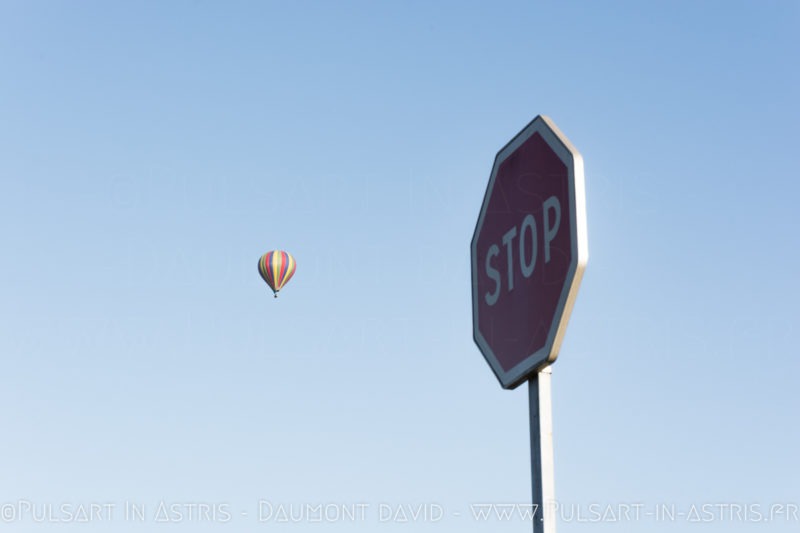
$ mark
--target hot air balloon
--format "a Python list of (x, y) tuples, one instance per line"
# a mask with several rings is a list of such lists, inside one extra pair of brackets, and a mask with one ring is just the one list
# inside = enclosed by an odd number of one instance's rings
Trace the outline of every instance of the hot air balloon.
[(258, 263), (259, 274), (273, 291), (276, 299), (279, 292), (292, 277), (296, 268), (296, 264), (292, 255), (287, 252), (278, 250), (274, 250), (262, 255)]

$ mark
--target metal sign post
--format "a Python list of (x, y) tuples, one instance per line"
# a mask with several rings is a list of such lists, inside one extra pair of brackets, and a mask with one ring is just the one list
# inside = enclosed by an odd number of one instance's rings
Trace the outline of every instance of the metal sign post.
[(555, 533), (556, 529), (555, 497), (554, 484), (554, 455), (551, 392), (551, 383), (552, 373), (549, 366), (529, 379), (529, 403), (531, 446), (532, 489), (534, 514), (533, 519), (533, 533)]

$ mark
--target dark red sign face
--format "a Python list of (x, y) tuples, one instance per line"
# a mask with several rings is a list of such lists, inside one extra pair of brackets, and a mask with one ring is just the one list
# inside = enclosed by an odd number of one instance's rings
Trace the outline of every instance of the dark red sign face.
[(529, 374), (552, 362), (557, 354), (557, 335), (577, 266), (575, 235), (575, 207), (573, 185), (572, 153), (540, 116), (498, 154), (472, 242), (474, 337), (504, 387), (515, 387)]

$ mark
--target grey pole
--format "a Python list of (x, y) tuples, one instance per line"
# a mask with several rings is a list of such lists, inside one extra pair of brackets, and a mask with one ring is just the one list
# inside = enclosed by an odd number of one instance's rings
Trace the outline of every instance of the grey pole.
[(551, 389), (552, 368), (546, 367), (529, 380), (529, 396), (531, 447), (531, 457), (534, 515), (533, 533), (556, 533), (556, 516), (554, 486), (554, 463)]

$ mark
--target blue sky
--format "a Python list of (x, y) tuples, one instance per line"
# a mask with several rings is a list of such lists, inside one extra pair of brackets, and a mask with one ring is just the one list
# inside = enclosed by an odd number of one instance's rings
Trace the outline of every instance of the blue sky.
[[(266, 530), (498, 531), (498, 523), (471, 518), (471, 504), (526, 502), (531, 495), (526, 390), (502, 391), (472, 340), (469, 243), (495, 153), (538, 113), (550, 116), (584, 155), (590, 260), (553, 377), (557, 498), (566, 505), (675, 505), (678, 513), (703, 504), (800, 505), (798, 317), (800, 253), (796, 204), (800, 78), (796, 65), (800, 8), (796, 2), (340, 2), (129, 2), (11, 2), (0, 4), (0, 329), (0, 462), (0, 517), (13, 531)], [(796, 531), (797, 520), (658, 521), (590, 522), (562, 520), (558, 531)], [(325, 523), (258, 521), (259, 500), (277, 504), (366, 504), (365, 521)], [(3, 518), (24, 500), (39, 506), (115, 503), (112, 523), (34, 523), (30, 515)], [(274, 247), (291, 251), (299, 264), (295, 277), (275, 301), (257, 274), (257, 257)], [(158, 503), (225, 505), (232, 518), (223, 524), (188, 519), (152, 524)], [(443, 519), (410, 524), (380, 519), (381, 506), (441, 505)], [(125, 520), (125, 501), (146, 507), (147, 523)], [(529, 530), (519, 519), (503, 526), (508, 532)]]

